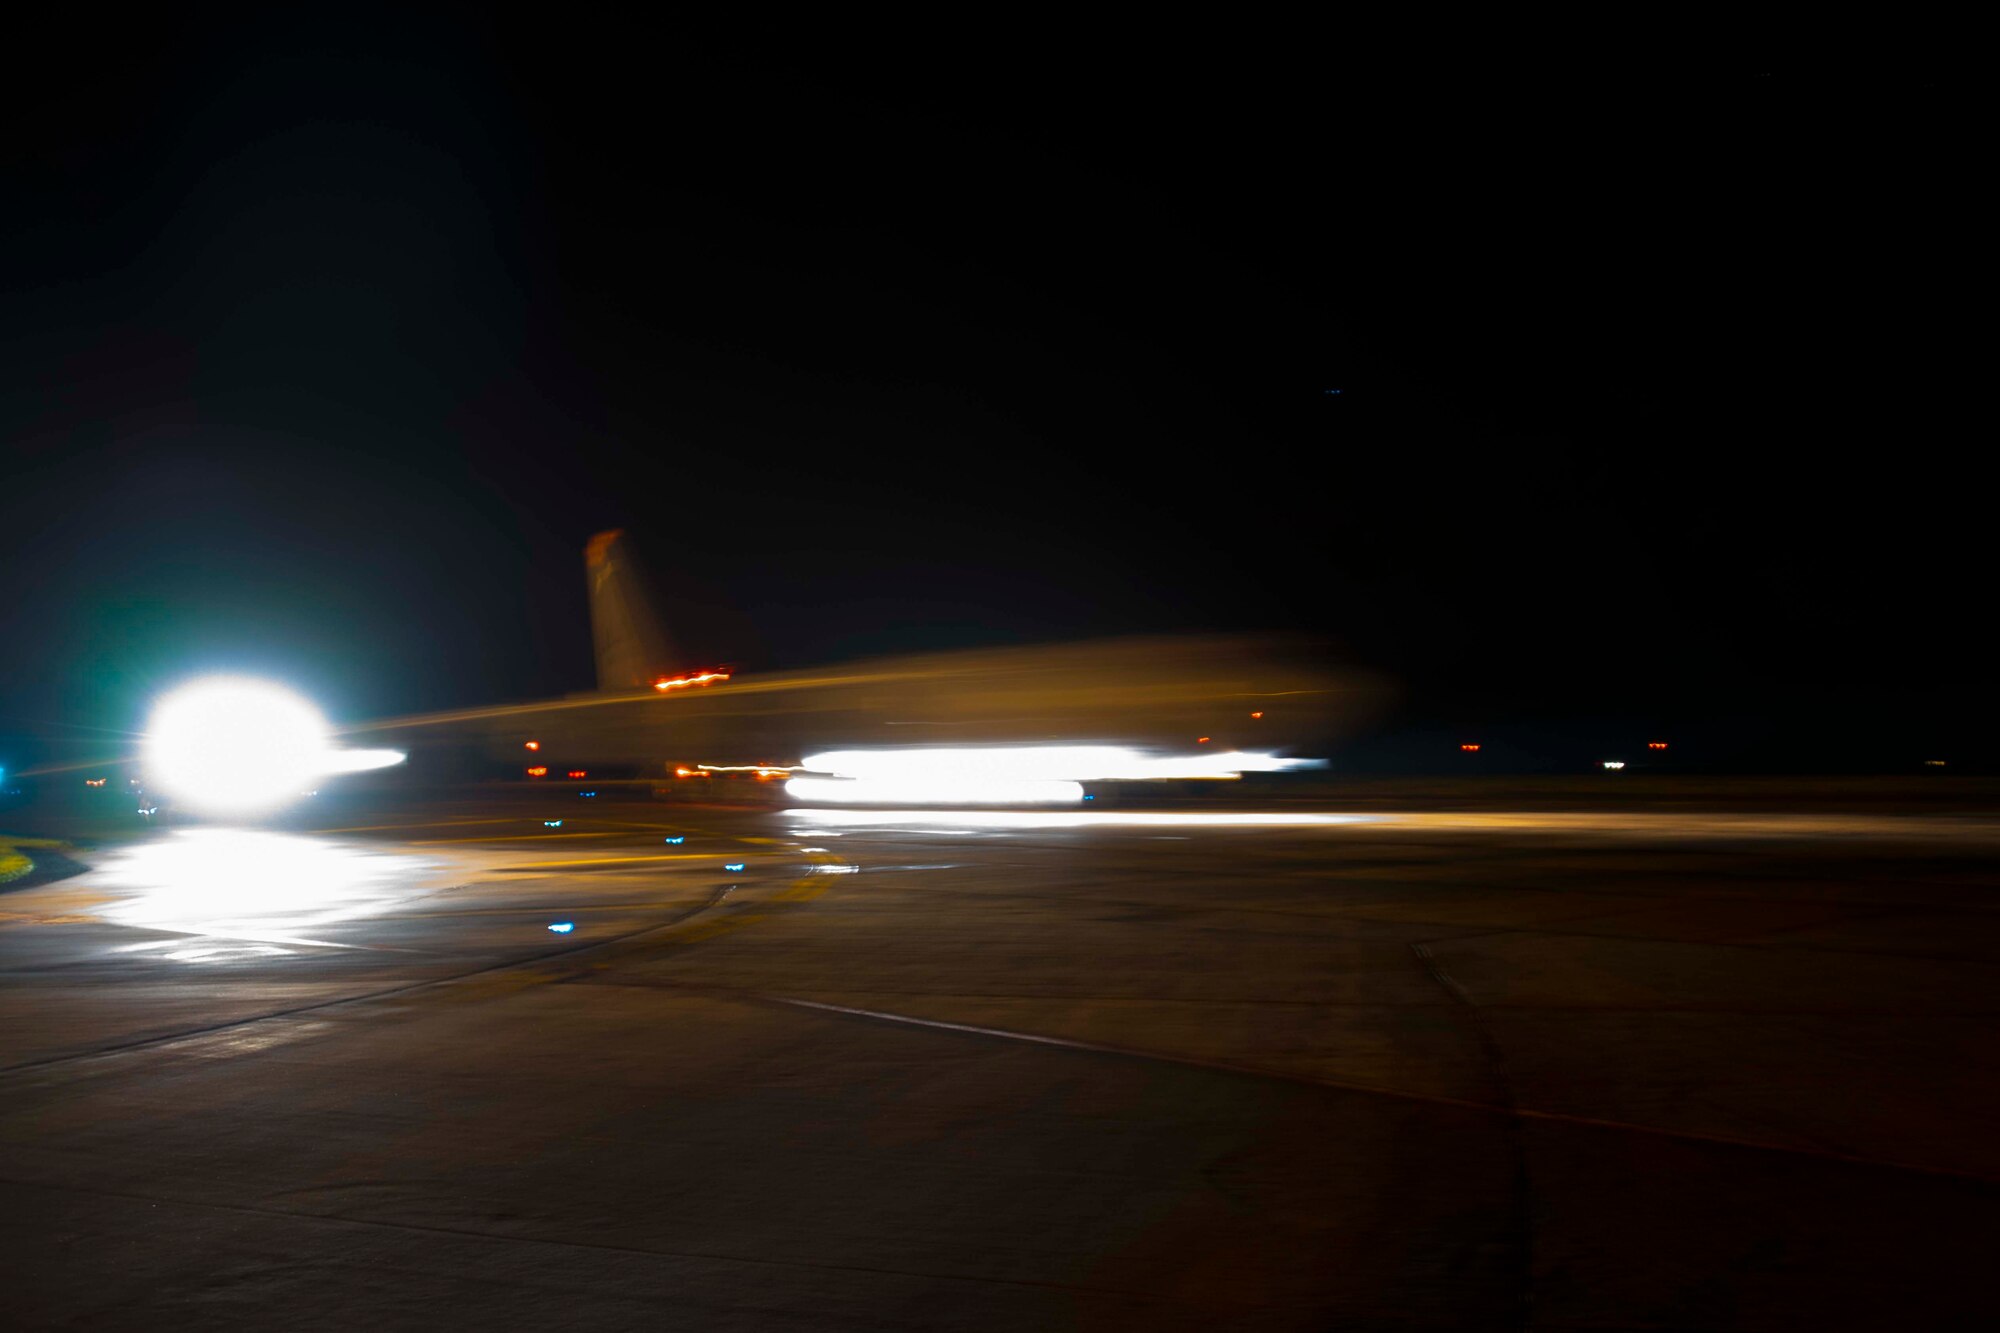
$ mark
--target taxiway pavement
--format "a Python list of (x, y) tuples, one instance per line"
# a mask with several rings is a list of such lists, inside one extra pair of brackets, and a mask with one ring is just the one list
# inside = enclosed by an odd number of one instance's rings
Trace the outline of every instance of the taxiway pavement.
[(470, 800), (347, 812), (318, 829), (173, 828), (76, 856), (86, 873), (0, 895), (0, 1311), (14, 1326), (517, 1326), (854, 1329), (1855, 1328), (1958, 1326), (1991, 1313), (1985, 1270), (2000, 1203), (1997, 822), (1971, 814), (1631, 811), (915, 813), (716, 810), (606, 797)]

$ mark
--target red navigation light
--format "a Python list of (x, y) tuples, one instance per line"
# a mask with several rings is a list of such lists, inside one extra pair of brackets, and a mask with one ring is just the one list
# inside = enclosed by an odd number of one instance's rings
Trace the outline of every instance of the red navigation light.
[(1469, 743), (1460, 745), (1461, 751), (1469, 753), (1475, 753), (1480, 751), (1481, 747), (1479, 744)]
[(567, 777), (574, 779), (581, 779), (587, 777), (587, 772), (584, 770), (568, 770)]
[(1265, 714), (1261, 711), (1254, 711), (1249, 715), (1254, 719), (1261, 719)]
[(540, 747), (540, 742), (535, 740), (524, 741), (524, 748), (533, 751), (538, 751)]
[(1664, 750), (1668, 748), (1668, 743), (1655, 741), (1647, 743), (1650, 750)]
[(696, 686), (704, 686), (719, 681), (727, 681), (732, 673), (722, 670), (704, 670), (677, 677), (660, 677), (653, 682), (653, 689), (663, 693)]
[(533, 766), (527, 768), (526, 772), (529, 777), (536, 778), (547, 776), (548, 770), (546, 766)]

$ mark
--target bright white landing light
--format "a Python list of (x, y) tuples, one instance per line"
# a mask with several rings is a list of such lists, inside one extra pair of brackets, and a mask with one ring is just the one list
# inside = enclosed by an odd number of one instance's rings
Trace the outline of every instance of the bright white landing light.
[(269, 810), (298, 796), (324, 775), (399, 763), (405, 756), (396, 750), (348, 751), (333, 749), (326, 721), (312, 705), (297, 694), (273, 683), (242, 677), (210, 677), (185, 685), (159, 701), (148, 724), (141, 755), (149, 782), (194, 810), (216, 814), (246, 814)]
[(1274, 772), (1319, 766), (1323, 761), (1236, 751), (1164, 757), (1121, 745), (1001, 746), (830, 751), (805, 757), (803, 768), (819, 776), (793, 777), (785, 787), (789, 797), (809, 803), (912, 805), (962, 804), (1075, 805), (1086, 799), (1082, 782), (1182, 779), (1235, 779), (1248, 772)]

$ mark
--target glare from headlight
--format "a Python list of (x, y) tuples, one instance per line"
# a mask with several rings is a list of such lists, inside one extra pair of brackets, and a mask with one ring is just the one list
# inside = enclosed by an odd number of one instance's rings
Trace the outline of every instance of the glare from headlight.
[(268, 811), (298, 796), (324, 775), (400, 763), (404, 754), (394, 750), (348, 751), (333, 749), (328, 724), (313, 705), (294, 692), (271, 682), (245, 677), (207, 677), (182, 686), (158, 702), (149, 721), (142, 748), (142, 763), (148, 782), (193, 811), (212, 814), (250, 814)]

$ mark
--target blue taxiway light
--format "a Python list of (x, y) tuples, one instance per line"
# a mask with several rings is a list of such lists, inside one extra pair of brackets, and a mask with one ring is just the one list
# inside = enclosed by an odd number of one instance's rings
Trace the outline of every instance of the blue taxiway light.
[(572, 932), (575, 927), (574, 922), (568, 921), (550, 923), (547, 928), (551, 933), (566, 934)]
[(724, 870), (732, 872), (742, 872), (745, 868), (745, 863), (725, 863)]
[(560, 818), (555, 820), (543, 820), (544, 826), (552, 828), (561, 827), (563, 822)]
[(585, 791), (578, 793), (582, 797), (594, 797), (598, 794), (594, 789), (589, 791)]
[(682, 835), (681, 836), (667, 837), (663, 841), (668, 844), (683, 844), (686, 836)]

